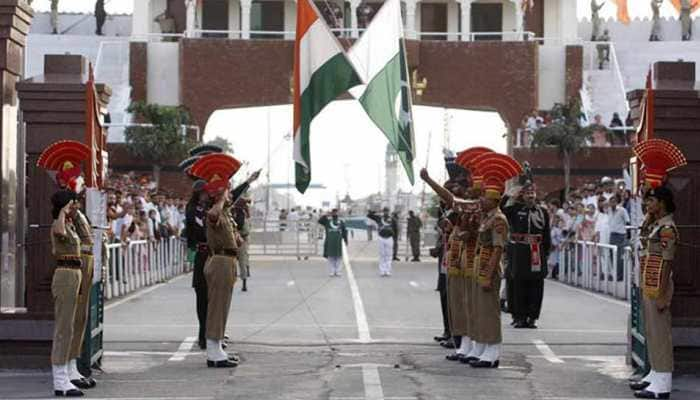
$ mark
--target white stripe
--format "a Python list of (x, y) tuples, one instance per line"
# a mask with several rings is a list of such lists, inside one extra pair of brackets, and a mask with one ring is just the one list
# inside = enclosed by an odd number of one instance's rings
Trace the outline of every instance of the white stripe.
[(567, 289), (581, 293), (607, 302), (613, 304), (625, 307), (630, 309), (630, 303), (626, 301), (619, 300), (606, 296), (601, 295), (585, 290), (578, 288), (556, 281), (548, 280), (548, 282), (558, 285)]
[(409, 284), (411, 286), (415, 288), (416, 288), (420, 285), (418, 283), (414, 281), (410, 281)]
[(196, 337), (187, 337), (181, 344), (179, 348), (168, 361), (183, 361), (188, 353), (190, 352), (194, 344), (197, 339)]
[[(171, 396), (165, 397), (104, 397), (106, 398), (98, 397), (94, 397), (90, 396), (89, 399), (100, 400), (212, 400), (216, 398), (212, 397), (175, 397)], [(49, 398), (28, 398), (34, 400), (56, 400), (56, 397)]]
[(365, 393), (365, 400), (384, 400), (384, 396), (380, 378), (377, 365), (362, 365), (363, 382)]
[(309, 168), (307, 161), (303, 157), (302, 153), (302, 149), (300, 133), (300, 128), (294, 133), (293, 152), (293, 158), (296, 163), (300, 164), (307, 169)]
[(291, 287), (295, 285), (295, 281), (291, 280), (289, 281), (288, 281), (286, 285), (288, 286), (286, 287)]
[[(368, 28), (347, 53), (349, 59), (363, 82), (368, 83), (399, 53), (399, 38), (403, 37), (403, 27), (401, 19), (400, 4), (399, 0), (387, 0), (374, 17)], [(350, 90), (354, 98), (359, 98), (366, 89), (367, 85), (362, 85)]]
[(300, 86), (299, 93), (294, 94), (301, 97), (304, 92), (307, 88), (314, 73), (333, 57), (342, 51), (335, 38), (328, 30), (323, 20), (320, 16), (309, 28), (300, 40), (299, 47), (299, 66)]
[(562, 359), (556, 356), (556, 355), (548, 345), (544, 341), (537, 339), (532, 341), (540, 352), (544, 357), (548, 361), (552, 363), (565, 363)]
[(352, 296), (358, 331), (358, 339), (360, 343), (370, 343), (372, 340), (370, 335), (369, 328), (362, 299), (360, 295), (358, 286), (354, 276), (347, 252), (347, 247), (343, 242), (343, 262), (345, 266), (347, 276)]

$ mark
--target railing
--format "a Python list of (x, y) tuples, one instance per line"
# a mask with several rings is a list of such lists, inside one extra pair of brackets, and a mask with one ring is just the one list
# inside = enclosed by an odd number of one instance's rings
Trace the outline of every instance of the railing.
[[(102, 125), (106, 128), (116, 128), (123, 129), (131, 127), (153, 127), (153, 124), (143, 123), (105, 123)], [(180, 125), (180, 130), (183, 137), (187, 136), (189, 131), (194, 131), (195, 139), (198, 143), (201, 134), (199, 126), (195, 125)], [(109, 142), (122, 142), (117, 140), (113, 140), (110, 138)], [(121, 137), (122, 141), (126, 141), (124, 137)], [(109, 135), (113, 138), (115, 136)]]
[(254, 217), (251, 221), (252, 229), (248, 238), (248, 251), (250, 255), (262, 255), (293, 256), (300, 259), (323, 254), (320, 242), (323, 238), (322, 227), (314, 220), (267, 220)]
[[(166, 39), (183, 37), (198, 38), (204, 37), (241, 39), (260, 38), (260, 39), (271, 38), (293, 40), (295, 36), (295, 30), (264, 31), (260, 30), (222, 30), (197, 29), (181, 34), (158, 34), (140, 35), (131, 39), (136, 40), (141, 40)], [(518, 32), (514, 31), (502, 32), (463, 32), (459, 31), (445, 32), (425, 32), (409, 30), (404, 31), (406, 38), (422, 38), (428, 40), (436, 40), (433, 38), (439, 38), (445, 40), (461, 41), (465, 39), (471, 41), (485, 40), (510, 41), (531, 41), (535, 39), (535, 33), (527, 31)], [(335, 28), (330, 30), (339, 37), (350, 38), (357, 38), (367, 29), (363, 28)]]
[(185, 272), (189, 271), (190, 267), (186, 260), (186, 244), (179, 238), (174, 237), (153, 242), (143, 240), (137, 241), (132, 241), (127, 244), (118, 243), (106, 245), (108, 251), (104, 279), (105, 289), (105, 298), (109, 299), (126, 295), (140, 288), (163, 282)]
[(614, 245), (604, 244), (586, 241), (575, 241), (565, 244), (559, 255), (559, 263), (558, 280), (565, 283), (585, 289), (606, 294), (620, 299), (629, 300), (631, 292), (631, 283), (634, 278), (638, 258), (632, 248), (628, 246), (622, 248), (622, 254), (618, 254), (618, 247)]

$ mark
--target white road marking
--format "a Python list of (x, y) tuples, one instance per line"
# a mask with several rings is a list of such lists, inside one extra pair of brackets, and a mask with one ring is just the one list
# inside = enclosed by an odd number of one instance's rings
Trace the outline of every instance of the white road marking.
[[(103, 398), (99, 397), (92, 397), (91, 395), (90, 399), (99, 400), (212, 400), (216, 398), (212, 397), (175, 397), (171, 396), (165, 397), (107, 397)], [(57, 397), (51, 397), (49, 398), (31, 398), (31, 400), (55, 400)]]
[(556, 356), (556, 355), (548, 345), (544, 341), (537, 339), (532, 340), (536, 347), (544, 357), (548, 361), (552, 363), (565, 363), (562, 359)]
[(362, 299), (360, 295), (359, 288), (355, 279), (348, 255), (346, 246), (343, 242), (343, 262), (345, 266), (348, 281), (352, 296), (358, 332), (358, 338), (361, 343), (368, 343), (372, 340), (370, 335), (369, 328)]
[(618, 300), (611, 297), (606, 296), (595, 293), (582, 289), (571, 286), (557, 281), (551, 280), (547, 280), (547, 282), (555, 284), (564, 288), (584, 294), (607, 302), (613, 304), (625, 307), (630, 309), (630, 303), (626, 301)]
[(418, 283), (414, 281), (410, 281), (409, 284), (411, 286), (415, 288), (416, 288), (420, 285)]
[(363, 382), (366, 400), (384, 400), (384, 396), (380, 378), (377, 365), (363, 365), (362, 370)]
[(168, 284), (173, 283), (190, 275), (189, 273), (174, 278), (167, 282), (157, 284), (153, 286), (149, 287), (127, 296), (123, 298), (110, 303), (104, 306), (104, 312), (110, 309), (130, 301), (134, 299), (142, 296), (164, 286)]
[[(123, 357), (144, 356), (166, 356), (173, 357), (173, 352), (158, 351), (104, 351), (103, 356)], [(185, 354), (187, 356), (201, 354), (204, 352), (189, 352)]]
[(178, 349), (168, 361), (183, 361), (187, 355), (192, 349), (197, 339), (196, 337), (187, 337), (181, 344)]
[(293, 280), (291, 280), (287, 282), (286, 285), (287, 287), (291, 287), (295, 285), (295, 281)]

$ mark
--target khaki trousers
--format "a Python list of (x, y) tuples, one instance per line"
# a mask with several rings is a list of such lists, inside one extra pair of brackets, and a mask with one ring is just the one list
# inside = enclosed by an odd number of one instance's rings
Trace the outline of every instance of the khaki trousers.
[(62, 365), (68, 363), (70, 359), (70, 353), (74, 330), (74, 322), (76, 311), (78, 292), (80, 287), (82, 274), (80, 270), (74, 269), (56, 268), (54, 273), (51, 287), (54, 304), (54, 316), (55, 322), (51, 358), (52, 365)]
[(500, 298), (500, 291), (501, 281), (500, 277), (494, 274), (491, 288), (487, 290), (477, 284), (474, 287), (474, 306), (475, 314), (474, 318), (476, 322), (472, 338), (474, 341), (484, 344), (497, 344), (502, 342)]
[(74, 323), (73, 337), (69, 356), (70, 360), (80, 357), (82, 350), (83, 341), (85, 333), (90, 299), (90, 292), (92, 285), (94, 270), (94, 260), (92, 255), (82, 255), (81, 258), (83, 264), (82, 275), (79, 293), (77, 299), (76, 311)]
[[(654, 371), (661, 373), (671, 373), (673, 368), (672, 321), (670, 307), (667, 307), (663, 312), (659, 312), (656, 306), (656, 301), (643, 296), (643, 304), (645, 335), (647, 350), (651, 366)], [(673, 291), (673, 283), (671, 280), (669, 290)]]
[(236, 279), (236, 266), (237, 262), (236, 258), (229, 256), (216, 255), (209, 258), (205, 266), (204, 271), (205, 278), (207, 282), (208, 294), (208, 299), (206, 329), (206, 338), (213, 340), (223, 340), (228, 316), (231, 304), (232, 292)]
[(464, 305), (467, 321), (467, 329), (466, 336), (473, 337), (475, 329), (476, 323), (475, 295), (477, 283), (476, 280), (471, 277), (463, 277), (465, 289)]
[(450, 275), (448, 271), (447, 282), (448, 310), (450, 325), (450, 331), (453, 336), (462, 336), (467, 335), (468, 329), (467, 311), (465, 308), (465, 280), (461, 274), (457, 275)]

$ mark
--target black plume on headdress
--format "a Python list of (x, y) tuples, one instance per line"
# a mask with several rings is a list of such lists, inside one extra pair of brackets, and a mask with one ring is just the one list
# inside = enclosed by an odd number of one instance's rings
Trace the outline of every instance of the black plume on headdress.
[(189, 150), (189, 156), (203, 156), (207, 154), (216, 153), (222, 153), (223, 149), (219, 146), (211, 144), (203, 144), (193, 148)]
[(448, 173), (449, 179), (453, 180), (467, 176), (466, 170), (457, 164), (455, 162), (456, 158), (452, 156), (448, 156), (450, 157), (445, 157), (445, 166)]

